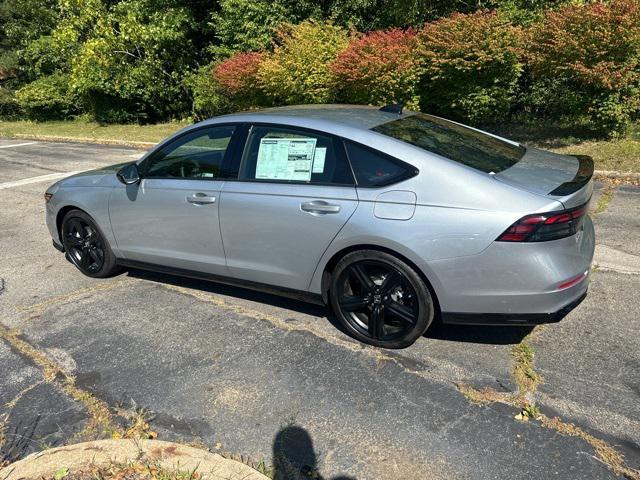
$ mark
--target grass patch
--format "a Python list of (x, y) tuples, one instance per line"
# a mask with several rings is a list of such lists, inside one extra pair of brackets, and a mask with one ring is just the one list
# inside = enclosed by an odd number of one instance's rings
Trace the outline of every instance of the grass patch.
[(45, 136), (60, 137), (98, 141), (119, 140), (119, 141), (156, 143), (189, 124), (185, 122), (174, 122), (150, 125), (127, 124), (127, 125), (116, 124), (102, 125), (97, 123), (80, 120), (74, 121), (50, 121), (42, 122), (20, 121), (0, 121), (0, 137), (33, 136)]
[(595, 169), (600, 170), (617, 171), (625, 173), (630, 172), (640, 172), (640, 123), (633, 126), (627, 136), (619, 139), (610, 139), (596, 138), (586, 125), (576, 124), (536, 124), (525, 122), (520, 124), (506, 125), (487, 129), (507, 138), (513, 139), (527, 145), (563, 154), (572, 154), (589, 155), (594, 159)]
[(607, 185), (603, 190), (600, 195), (597, 203), (595, 207), (592, 212), (594, 216), (599, 214), (605, 211), (609, 205), (614, 196), (614, 189), (611, 185)]
[(515, 362), (513, 371), (514, 379), (518, 387), (519, 393), (524, 395), (535, 391), (537, 387), (541, 382), (541, 378), (534, 368), (534, 351), (525, 338), (519, 343), (512, 347), (512, 352)]
[(4, 467), (9, 464), (9, 460), (8, 456), (4, 450), (4, 448), (6, 441), (6, 436), (8, 413), (3, 413), (5, 414), (0, 415), (0, 469)]
[(564, 154), (572, 154), (589, 155), (594, 159), (595, 169), (600, 170), (617, 171), (625, 173), (635, 173), (640, 172), (640, 140), (629, 138), (622, 139), (595, 141), (588, 141), (562, 148), (553, 149), (554, 152)]
[(474, 388), (468, 385), (460, 383), (455, 385), (457, 388), (466, 398), (474, 403), (484, 405), (497, 402), (502, 403), (508, 403), (508, 395), (498, 392), (492, 388), (486, 387), (480, 390)]
[(131, 480), (196, 480), (202, 478), (200, 474), (194, 471), (183, 471), (166, 469), (157, 463), (153, 463), (142, 461), (126, 463), (116, 463), (106, 466), (92, 466), (76, 471), (70, 471), (67, 467), (62, 467), (51, 476), (47, 477), (42, 477), (48, 480), (120, 480), (124, 479)]

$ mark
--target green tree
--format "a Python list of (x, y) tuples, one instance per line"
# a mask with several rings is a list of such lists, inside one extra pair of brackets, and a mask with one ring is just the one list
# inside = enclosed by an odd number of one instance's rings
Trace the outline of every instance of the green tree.
[(19, 113), (19, 106), (14, 97), (14, 90), (29, 79), (22, 68), (22, 56), (25, 49), (32, 41), (47, 33), (54, 27), (57, 15), (55, 8), (55, 0), (0, 0), (0, 116), (11, 116)]
[(520, 56), (521, 50), (521, 40), (520, 31), (494, 11), (481, 11), (471, 14), (456, 14), (425, 25), (420, 34), (424, 67), (424, 77), (421, 87), (421, 105), (422, 109), (476, 124), (504, 120), (509, 114), (523, 66)]
[(265, 94), (272, 102), (289, 104), (300, 103), (324, 103), (334, 100), (334, 78), (329, 66), (340, 52), (346, 48), (349, 38), (346, 30), (329, 22), (322, 23), (310, 20), (294, 26), (290, 25), (284, 27), (279, 31), (274, 52), (260, 63), (258, 78)]
[(29, 118), (38, 120), (63, 119), (77, 112), (76, 98), (69, 89), (69, 80), (68, 75), (58, 72), (53, 74), (41, 77), (16, 91), (16, 99), (19, 105)]
[(237, 51), (257, 51), (265, 49), (270, 46), (274, 34), (278, 26), (287, 21), (291, 21), (289, 13), (283, 4), (266, 0), (220, 0), (220, 11), (213, 13), (213, 23), (219, 44), (212, 48), (212, 53), (225, 56)]
[[(525, 52), (533, 86), (529, 91), (539, 91), (541, 113), (559, 114), (589, 117), (593, 126), (602, 133), (613, 136), (624, 134), (632, 120), (640, 115), (640, 3), (636, 0), (613, 0), (609, 2), (596, 2), (585, 5), (571, 4), (546, 12), (544, 19), (531, 25), (527, 32)], [(555, 112), (550, 110), (549, 106), (556, 106)]]

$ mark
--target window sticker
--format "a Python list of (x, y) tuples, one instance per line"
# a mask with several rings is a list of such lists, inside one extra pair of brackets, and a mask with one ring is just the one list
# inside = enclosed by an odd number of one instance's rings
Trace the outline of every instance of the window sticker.
[(315, 150), (313, 162), (312, 173), (324, 173), (324, 169), (327, 149), (326, 147), (317, 147)]
[(265, 179), (307, 181), (311, 180), (311, 172), (317, 138), (261, 138), (256, 167), (255, 179)]

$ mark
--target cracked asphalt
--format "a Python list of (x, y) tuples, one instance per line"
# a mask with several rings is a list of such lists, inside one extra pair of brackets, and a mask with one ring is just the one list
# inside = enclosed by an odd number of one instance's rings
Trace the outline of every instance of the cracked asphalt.
[[(516, 421), (517, 408), (498, 403), (478, 406), (460, 393), (456, 384), (514, 393), (512, 348), (532, 330), (518, 327), (434, 327), (410, 349), (389, 352), (359, 344), (337, 329), (327, 309), (248, 290), (132, 270), (109, 280), (95, 280), (83, 276), (54, 249), (44, 223), (43, 192), (50, 182), (33, 177), (88, 169), (136, 158), (142, 153), (126, 148), (49, 143), (0, 140), (0, 171), (0, 275), (6, 288), (0, 294), (0, 462), (14, 460), (34, 451), (88, 438), (89, 409), (66, 394), (58, 374), (48, 379), (37, 362), (11, 341), (14, 332), (44, 355), (63, 373), (75, 378), (75, 385), (110, 406), (115, 421), (126, 426), (127, 412), (144, 410), (159, 439), (194, 442), (210, 449), (269, 464), (283, 461), (318, 472), (324, 478), (388, 479), (617, 478), (582, 438), (565, 436), (534, 421)], [(627, 467), (640, 469), (640, 355), (638, 301), (640, 270), (634, 271), (640, 252), (640, 188), (618, 187), (609, 206), (595, 218), (598, 243), (597, 266), (587, 299), (559, 324), (545, 326), (531, 342), (535, 352), (535, 368), (544, 380), (533, 396), (542, 413), (576, 425), (623, 453)], [(292, 424), (302, 428), (290, 436)], [(27, 178), (30, 182), (6, 187)]]

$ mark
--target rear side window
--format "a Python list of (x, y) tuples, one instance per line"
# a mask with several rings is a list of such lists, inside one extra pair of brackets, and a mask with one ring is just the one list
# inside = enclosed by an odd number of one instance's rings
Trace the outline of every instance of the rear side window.
[(239, 179), (272, 182), (288, 182), (318, 184), (354, 185), (352, 174), (340, 144), (334, 137), (296, 128), (261, 126), (251, 127), (246, 144)]
[(357, 181), (358, 186), (365, 187), (383, 186), (393, 184), (411, 177), (418, 173), (417, 169), (411, 166), (375, 150), (347, 141), (345, 143), (351, 165)]
[(524, 147), (507, 142), (470, 128), (429, 115), (419, 113), (376, 126), (372, 130), (419, 147), (465, 165), (487, 173), (497, 173), (512, 166), (522, 158), (526, 151)]

